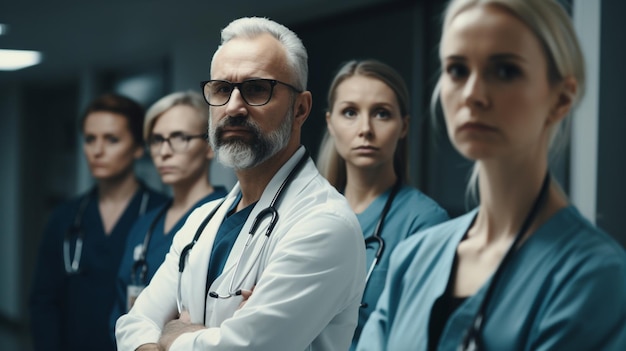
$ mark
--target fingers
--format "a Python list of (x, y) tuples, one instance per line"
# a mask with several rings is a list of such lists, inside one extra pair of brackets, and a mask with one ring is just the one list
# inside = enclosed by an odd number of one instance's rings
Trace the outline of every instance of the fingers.
[(241, 293), (241, 295), (244, 301), (246, 301), (252, 294), (253, 290), (243, 290), (242, 288)]
[(182, 311), (178, 319), (182, 322), (189, 323), (191, 323), (190, 315), (188, 311), (187, 310), (183, 310), (185, 311)]

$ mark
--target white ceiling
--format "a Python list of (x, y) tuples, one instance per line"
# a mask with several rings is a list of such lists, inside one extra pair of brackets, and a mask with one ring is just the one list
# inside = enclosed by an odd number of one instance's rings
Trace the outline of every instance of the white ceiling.
[(38, 50), (43, 52), (44, 60), (40, 65), (13, 72), (0, 72), (0, 86), (23, 81), (37, 81), (57, 79), (77, 75), (81, 70), (96, 67), (110, 67), (138, 61), (144, 58), (164, 56), (173, 47), (176, 41), (191, 38), (219, 38), (219, 30), (234, 18), (245, 16), (267, 16), (289, 26), (299, 22), (311, 20), (325, 16), (344, 13), (353, 9), (394, 0), (225, 0), (221, 1), (207, 0), (111, 0), (105, 1), (79, 0), (5, 0), (0, 2), (0, 22), (9, 25), (8, 34), (0, 36), (0, 49), (19, 49)]

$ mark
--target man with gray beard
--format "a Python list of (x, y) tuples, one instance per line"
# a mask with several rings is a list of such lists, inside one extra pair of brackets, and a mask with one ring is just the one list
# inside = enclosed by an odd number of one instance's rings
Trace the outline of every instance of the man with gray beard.
[[(289, 141), (293, 124), (293, 111), (290, 109), (277, 130), (269, 132), (267, 136), (262, 133), (260, 127), (253, 121), (248, 119), (244, 116), (227, 117), (218, 122), (218, 126), (213, 126), (212, 117), (209, 121), (209, 129), (210, 141), (213, 148), (218, 151), (218, 160), (226, 166), (239, 170), (252, 167), (264, 161), (275, 154), (286, 146)], [(252, 142), (248, 142), (244, 139), (233, 138), (227, 139), (222, 137), (222, 132), (227, 128), (238, 126), (248, 129), (253, 135)]]
[(365, 276), (365, 258), (363, 241), (358, 221), (344, 198), (320, 175), (300, 141), (301, 127), (310, 113), (312, 98), (306, 87), (308, 70), (306, 50), (297, 35), (280, 24), (264, 18), (242, 18), (232, 22), (222, 32), (222, 43), (215, 53), (211, 65), (211, 79), (201, 83), (204, 96), (210, 107), (209, 138), (220, 162), (234, 169), (239, 182), (223, 200), (210, 203), (194, 211), (176, 236), (165, 261), (128, 314), (120, 317), (115, 327), (119, 350), (320, 350), (348, 350), (356, 324)]

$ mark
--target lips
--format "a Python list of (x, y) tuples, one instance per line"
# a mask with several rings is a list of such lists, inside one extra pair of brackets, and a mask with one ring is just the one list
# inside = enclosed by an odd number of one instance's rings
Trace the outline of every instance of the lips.
[(355, 152), (358, 154), (365, 155), (372, 154), (376, 153), (379, 149), (379, 148), (367, 145), (365, 146), (361, 146), (353, 148), (354, 152)]
[(253, 130), (249, 129), (251, 128), (239, 127), (225, 127), (227, 128), (222, 128), (220, 131), (221, 134), (232, 133), (253, 133)]
[(478, 122), (467, 122), (463, 124), (458, 128), (458, 131), (476, 131), (489, 132), (493, 132), (497, 131), (497, 129), (486, 124)]
[(378, 148), (370, 145), (362, 145), (364, 146), (360, 146), (353, 148), (356, 150), (378, 150)]
[(160, 173), (170, 173), (175, 170), (175, 167), (167, 166), (161, 166), (163, 167), (158, 167), (159, 174)]

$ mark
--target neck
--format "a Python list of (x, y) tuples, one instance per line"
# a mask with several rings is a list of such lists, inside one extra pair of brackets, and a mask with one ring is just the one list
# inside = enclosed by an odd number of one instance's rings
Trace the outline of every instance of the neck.
[(125, 176), (113, 179), (101, 180), (98, 183), (98, 194), (100, 202), (121, 202), (126, 201), (133, 196), (139, 187), (139, 183), (132, 172)]
[(259, 200), (265, 189), (268, 184), (278, 171), (293, 155), (297, 150), (299, 146), (289, 146), (289, 145), (262, 163), (250, 169), (236, 170), (235, 172), (238, 179), (242, 194), (242, 198), (238, 205), (236, 210), (238, 211)]
[(203, 173), (198, 177), (190, 181), (179, 184), (172, 185), (173, 195), (172, 206), (169, 208), (175, 210), (177, 209), (186, 210), (192, 207), (196, 203), (213, 192), (215, 190), (209, 181), (208, 171)]
[[(547, 170), (547, 160), (538, 166), (536, 161), (517, 165), (497, 165), (484, 162), (479, 162), (479, 182), (480, 208), (475, 222), (467, 235), (474, 236), (483, 236), (485, 243), (507, 240), (511, 240), (517, 234), (539, 195)], [(567, 205), (567, 201), (557, 190), (558, 186), (551, 184), (545, 199), (531, 224), (527, 233), (531, 233), (557, 211)]]
[(371, 203), (375, 199), (396, 183), (397, 177), (391, 163), (389, 166), (377, 169), (366, 169), (349, 166), (347, 166), (347, 180), (344, 194), (350, 206), (355, 213), (362, 213)]

